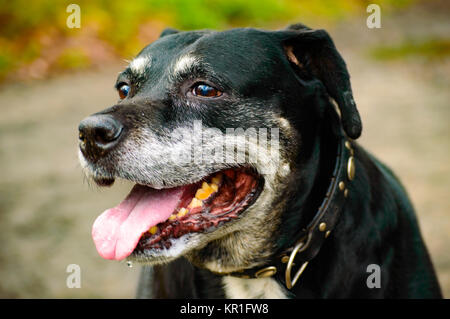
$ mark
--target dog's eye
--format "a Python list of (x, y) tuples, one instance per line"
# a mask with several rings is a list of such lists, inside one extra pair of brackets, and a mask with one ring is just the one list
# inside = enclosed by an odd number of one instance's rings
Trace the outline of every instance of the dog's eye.
[(222, 95), (222, 92), (213, 87), (210, 86), (206, 84), (202, 83), (194, 86), (192, 92), (192, 94), (196, 96), (207, 97), (218, 97)]
[(128, 84), (124, 84), (120, 86), (118, 90), (119, 95), (120, 99), (123, 99), (128, 96), (128, 95), (130, 91), (130, 86), (126, 85)]

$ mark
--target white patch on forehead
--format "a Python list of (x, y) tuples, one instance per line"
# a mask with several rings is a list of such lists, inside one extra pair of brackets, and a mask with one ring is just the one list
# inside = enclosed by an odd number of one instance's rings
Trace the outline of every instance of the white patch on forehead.
[(129, 65), (131, 70), (135, 73), (140, 74), (144, 73), (147, 67), (150, 66), (151, 60), (150, 58), (146, 57), (139, 57), (131, 61), (130, 65)]
[(188, 70), (190, 66), (195, 64), (199, 63), (199, 59), (197, 57), (190, 55), (186, 55), (181, 57), (176, 61), (173, 71), (174, 74), (180, 73), (180, 72)]

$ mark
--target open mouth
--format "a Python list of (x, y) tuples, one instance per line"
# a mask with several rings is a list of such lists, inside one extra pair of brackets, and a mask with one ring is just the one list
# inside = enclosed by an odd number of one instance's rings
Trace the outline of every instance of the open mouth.
[(133, 188), (127, 197), (117, 206), (107, 210), (97, 218), (93, 225), (92, 234), (97, 250), (103, 258), (121, 260), (133, 254), (148, 250), (159, 250), (168, 249), (173, 245), (173, 240), (190, 233), (210, 233), (227, 222), (237, 219), (244, 210), (253, 204), (261, 192), (264, 180), (254, 170), (246, 168), (238, 168), (221, 171), (208, 176), (196, 183), (167, 189), (157, 189), (137, 184)]

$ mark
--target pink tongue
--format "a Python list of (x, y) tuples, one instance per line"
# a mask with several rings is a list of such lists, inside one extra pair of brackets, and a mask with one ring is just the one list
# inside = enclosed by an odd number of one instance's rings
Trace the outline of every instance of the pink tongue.
[(98, 217), (93, 224), (92, 235), (94, 242), (98, 252), (103, 258), (120, 260), (125, 258), (131, 254), (135, 248), (141, 236), (153, 226), (168, 219), (176, 208), (184, 191), (183, 187), (161, 190), (157, 190), (137, 184), (131, 191), (124, 201), (117, 206), (107, 210)]

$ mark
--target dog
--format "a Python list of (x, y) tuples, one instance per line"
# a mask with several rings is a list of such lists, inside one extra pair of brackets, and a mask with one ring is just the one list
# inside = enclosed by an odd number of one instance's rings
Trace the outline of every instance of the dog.
[(182, 32), (171, 28), (165, 29), (157, 40), (143, 49), (118, 76), (115, 87), (120, 99), (115, 105), (84, 119), (79, 126), (79, 158), (84, 172), (100, 186), (110, 186), (118, 178), (131, 181), (136, 184), (123, 202), (100, 215), (93, 224), (92, 234), (97, 250), (103, 258), (144, 264), (137, 292), (140, 298), (441, 298), (441, 291), (412, 206), (403, 187), (392, 171), (355, 142), (362, 132), (361, 119), (354, 101), (346, 64), (326, 31), (311, 29), (300, 23), (280, 30), (272, 31), (249, 28), (239, 28), (219, 32), (208, 30)]

